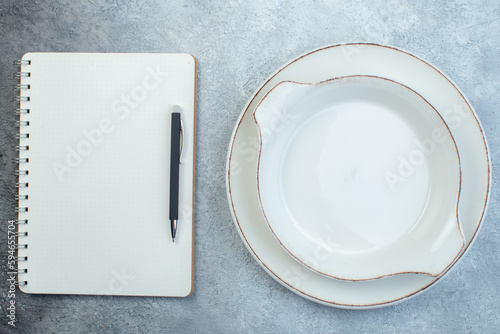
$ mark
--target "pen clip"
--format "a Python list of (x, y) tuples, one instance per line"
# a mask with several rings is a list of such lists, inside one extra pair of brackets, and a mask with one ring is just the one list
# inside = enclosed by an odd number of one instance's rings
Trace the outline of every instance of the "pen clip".
[(180, 145), (179, 152), (179, 164), (181, 164), (183, 163), (182, 159), (183, 155), (184, 139), (184, 128), (182, 118), (180, 121), (180, 136), (181, 136), (179, 144)]

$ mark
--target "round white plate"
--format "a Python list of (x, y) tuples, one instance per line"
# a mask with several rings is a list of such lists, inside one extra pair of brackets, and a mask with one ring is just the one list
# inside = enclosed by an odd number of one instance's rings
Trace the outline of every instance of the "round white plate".
[(387, 79), (371, 76), (347, 76), (309, 85), (287, 81), (281, 82), (268, 93), (255, 109), (254, 116), (259, 133), (260, 143), (257, 177), (257, 186), (260, 204), (267, 223), (278, 241), (289, 254), (310, 269), (330, 277), (347, 280), (366, 280), (404, 273), (416, 273), (439, 276), (459, 255), (464, 245), (464, 239), (458, 221), (458, 201), (460, 186), (460, 168), (458, 152), (448, 127), (434, 108), (417, 93), (405, 86)]
[(464, 96), (445, 75), (427, 63), (405, 51), (390, 47), (373, 44), (354, 43), (330, 46), (310, 52), (293, 60), (275, 72), (257, 91), (251, 98), (238, 119), (229, 146), (227, 165), (227, 194), (236, 227), (250, 252), (261, 266), (280, 283), (301, 296), (326, 305), (349, 308), (362, 308), (386, 306), (416, 295), (437, 282), (439, 278), (416, 274), (402, 274), (376, 280), (354, 282), (337, 280), (316, 273), (299, 264), (282, 248), (273, 236), (267, 225), (260, 209), (256, 186), (257, 156), (259, 149), (259, 139), (252, 113), (259, 102), (277, 83), (286, 80), (307, 83), (314, 83), (341, 76), (358, 75), (371, 75), (387, 78), (406, 85), (420, 94), (440, 113), (450, 129), (459, 151), (462, 175), (459, 205), (459, 219), (468, 249), (482, 222), (488, 199), (490, 180), (489, 154), (481, 126), (474, 111)]

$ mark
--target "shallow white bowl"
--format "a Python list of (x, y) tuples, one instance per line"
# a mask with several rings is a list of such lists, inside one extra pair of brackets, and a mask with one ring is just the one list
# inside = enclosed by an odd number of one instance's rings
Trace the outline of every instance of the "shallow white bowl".
[(257, 176), (257, 186), (261, 207), (268, 226), (283, 248), (293, 257), (308, 268), (326, 276), (346, 280), (367, 280), (404, 273), (416, 273), (438, 276), (452, 264), (464, 247), (464, 238), (459, 225), (457, 210), (460, 187), (460, 164), (457, 149), (450, 131), (437, 111), (421, 96), (407, 87), (392, 80), (371, 76), (347, 76), (311, 85), (292, 82), (281, 82), (270, 91), (256, 108), (254, 114), (260, 137), (260, 147)]

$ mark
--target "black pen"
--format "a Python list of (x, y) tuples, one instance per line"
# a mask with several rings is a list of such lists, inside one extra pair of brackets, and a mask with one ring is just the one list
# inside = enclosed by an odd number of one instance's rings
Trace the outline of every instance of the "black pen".
[(182, 143), (181, 139), (182, 131), (182, 126), (181, 115), (179, 106), (174, 106), (171, 116), (171, 137), (170, 160), (170, 193), (169, 216), (171, 227), (172, 242), (174, 242), (176, 234), (178, 221), (179, 197), (179, 174), (180, 160), (182, 149)]

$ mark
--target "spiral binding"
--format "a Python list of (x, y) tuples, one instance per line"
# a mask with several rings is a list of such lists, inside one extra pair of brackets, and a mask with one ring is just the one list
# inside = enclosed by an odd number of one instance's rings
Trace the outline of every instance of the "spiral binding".
[(29, 150), (29, 146), (25, 145), (19, 145), (17, 146), (16, 147), (16, 151), (25, 151)]
[(14, 74), (15, 79), (16, 78), (31, 77), (31, 73), (29, 72), (18, 72)]
[[(32, 63), (31, 60), (16, 60), (13, 65), (20, 69), (13, 75), (21, 81), (15, 85), (15, 89), (19, 91), (19, 95), (14, 100), (19, 103), (19, 107), (15, 109), (15, 114), (21, 118), (15, 122), (19, 129), (19, 133), (15, 136), (19, 143), (15, 148), (19, 155), (14, 161), (19, 165), (14, 174), (19, 177), (16, 186), (19, 190), (15, 198), (19, 204), (15, 211), (18, 213), (18, 218), (12, 222), (18, 226), (18, 231), (13, 234), (18, 238), (18, 243), (14, 245), (18, 252), (16, 259), (18, 263), (18, 268), (12, 272), (18, 275), (18, 280), (15, 284), (19, 286), (23, 286), (28, 284), (28, 280), (21, 280), (22, 275), (28, 274), (26, 266), (29, 257), (24, 254), (19, 254), (20, 250), (28, 249), (28, 244), (25, 238), (28, 238), (28, 232), (23, 230), (28, 223), (28, 219), (25, 215), (29, 212), (29, 207), (26, 205), (29, 195), (25, 193), (29, 187), (28, 179), (29, 175), (29, 170), (24, 166), (29, 163), (29, 158), (25, 156), (29, 150), (28, 139), (29, 141), (29, 132), (26, 128), (30, 126), (29, 116), (30, 112), (29, 104), (31, 99), (28, 92), (31, 88), (31, 83), (28, 82), (31, 75), (31, 71), (27, 70)], [(19, 266), (21, 262), (25, 266)]]
[(27, 273), (28, 271), (28, 269), (12, 269), (14, 270), (9, 270), (9, 272), (14, 273)]
[(16, 115), (27, 114), (29, 114), (30, 113), (30, 109), (24, 108), (16, 108), (15, 111)]
[(16, 90), (30, 89), (31, 87), (31, 85), (29, 84), (16, 84), (15, 87)]
[(15, 67), (19, 67), (23, 65), (31, 65), (31, 60), (27, 60), (21, 59), (23, 60), (16, 60), (14, 61), (14, 65)]
[(13, 235), (19, 237), (28, 236), (28, 232), (13, 232)]
[(30, 101), (30, 97), (28, 96), (18, 96), (16, 97), (15, 98), (15, 102), (24, 102), (22, 101), (26, 102)]

